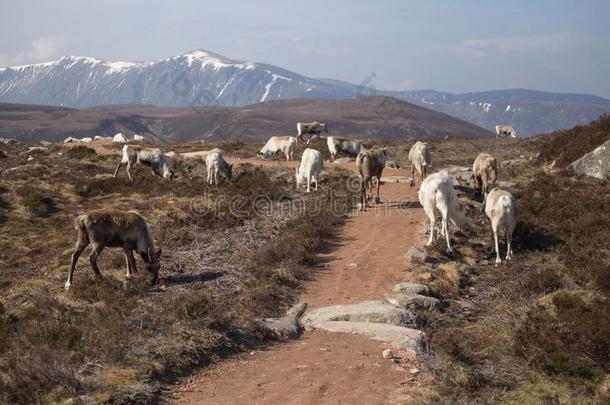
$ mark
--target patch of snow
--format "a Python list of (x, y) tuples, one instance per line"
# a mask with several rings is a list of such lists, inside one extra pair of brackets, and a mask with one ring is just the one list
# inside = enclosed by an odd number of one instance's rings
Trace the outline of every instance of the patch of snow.
[(505, 112), (509, 112), (511, 110), (511, 106), (509, 105), (507, 105)]

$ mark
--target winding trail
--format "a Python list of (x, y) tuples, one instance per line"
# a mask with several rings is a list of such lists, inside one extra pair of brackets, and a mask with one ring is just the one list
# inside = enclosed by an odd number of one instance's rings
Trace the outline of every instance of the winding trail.
[[(167, 403), (178, 404), (337, 404), (344, 403), (371, 404), (402, 403), (415, 386), (424, 384), (432, 378), (427, 374), (414, 371), (416, 360), (394, 350), (398, 363), (381, 357), (381, 352), (389, 345), (361, 335), (308, 331), (299, 338), (258, 351), (242, 354), (201, 371), (176, 385), (169, 387), (170, 392), (164, 399)], [(381, 188), (383, 202), (363, 213), (354, 210), (342, 227), (331, 251), (320, 255), (321, 266), (311, 269), (312, 276), (299, 300), (309, 304), (308, 311), (323, 306), (358, 302), (369, 299), (382, 299), (396, 283), (413, 280), (414, 276), (403, 256), (411, 245), (423, 245), (422, 224), (423, 213), (417, 201), (416, 189), (407, 183), (388, 180)], [(385, 179), (403, 178), (409, 175), (406, 170), (384, 169)], [(295, 162), (268, 162), (274, 166), (294, 166)], [(241, 159), (233, 161), (260, 164), (260, 161)], [(340, 165), (355, 171), (355, 163)]]

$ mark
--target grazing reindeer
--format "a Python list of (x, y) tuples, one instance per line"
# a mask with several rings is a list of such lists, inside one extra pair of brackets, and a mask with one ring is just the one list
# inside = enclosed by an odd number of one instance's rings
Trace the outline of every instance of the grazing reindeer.
[(297, 188), (306, 181), (307, 191), (309, 194), (311, 187), (311, 182), (315, 180), (315, 189), (318, 190), (319, 178), (319, 174), (323, 165), (322, 155), (320, 151), (313, 149), (307, 148), (303, 153), (299, 169), (295, 168), (295, 176)]
[(131, 166), (137, 163), (141, 163), (151, 167), (152, 173), (154, 175), (172, 179), (174, 176), (174, 172), (170, 169), (168, 160), (161, 150), (157, 148), (152, 149), (131, 145), (125, 145), (122, 150), (122, 158), (116, 168), (113, 176), (116, 177), (121, 166), (126, 164), (126, 169), (129, 179), (133, 180), (130, 173)]
[(93, 246), (89, 258), (91, 266), (96, 276), (102, 277), (97, 264), (97, 257), (105, 247), (123, 247), (127, 265), (127, 278), (138, 272), (132, 251), (139, 253), (145, 263), (145, 267), (151, 276), (151, 285), (157, 284), (160, 266), (159, 261), (161, 254), (161, 249), (155, 250), (154, 244), (147, 225), (143, 217), (134, 211), (103, 210), (94, 210), (78, 216), (75, 220), (74, 224), (77, 231), (77, 241), (75, 250), (71, 258), (71, 265), (65, 289), (69, 290), (72, 284), (74, 271), (79, 257), (87, 246), (92, 242)]
[(257, 154), (257, 156), (263, 159), (268, 159), (272, 157), (275, 153), (280, 152), (284, 153), (287, 161), (292, 161), (297, 142), (297, 138), (289, 136), (272, 136), (266, 143), (263, 147)]
[(484, 204), (487, 197), (488, 192), (493, 189), (496, 185), (498, 173), (498, 167), (496, 158), (486, 153), (482, 153), (478, 155), (473, 164), (473, 176), (475, 189), (483, 194), (483, 202)]
[(207, 180), (210, 185), (215, 184), (218, 186), (219, 173), (229, 181), (232, 177), (232, 165), (228, 164), (225, 160), (221, 151), (217, 149), (211, 151), (207, 154), (206, 159)]

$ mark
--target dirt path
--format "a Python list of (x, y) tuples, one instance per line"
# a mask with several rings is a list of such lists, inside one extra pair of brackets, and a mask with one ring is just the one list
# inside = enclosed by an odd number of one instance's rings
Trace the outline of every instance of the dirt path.
[[(381, 357), (381, 353), (389, 344), (369, 339), (365, 336), (314, 331), (304, 333), (301, 338), (273, 346), (268, 349), (240, 355), (209, 368), (170, 388), (171, 392), (165, 399), (168, 403), (213, 404), (282, 404), (403, 403), (406, 395), (416, 385), (424, 384), (430, 377), (424, 373), (410, 372), (415, 366), (407, 356), (400, 359), (398, 364)], [(308, 310), (334, 304), (353, 303), (368, 299), (382, 299), (396, 283), (413, 279), (403, 255), (410, 246), (423, 244), (421, 228), (422, 212), (417, 203), (416, 189), (403, 182), (388, 182), (382, 186), (383, 204), (364, 213), (355, 211), (351, 213), (331, 252), (321, 255), (322, 266), (312, 269), (313, 276), (299, 300), (309, 303)], [(385, 176), (407, 176), (407, 171), (386, 169)], [(354, 169), (353, 163), (342, 167)], [(287, 165), (277, 162), (272, 165)]]

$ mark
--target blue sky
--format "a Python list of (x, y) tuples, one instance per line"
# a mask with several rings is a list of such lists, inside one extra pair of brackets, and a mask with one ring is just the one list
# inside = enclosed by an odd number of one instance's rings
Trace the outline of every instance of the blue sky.
[(508, 88), (529, 88), (550, 91), (588, 93), (610, 98), (610, 0), (457, 1), (359, 1), (316, 0), (302, 1), (213, 1), (177, 0), (173, 1), (67, 0), (0, 0), (0, 66), (46, 61), (68, 54), (89, 56), (114, 60), (150, 60), (163, 58), (197, 48), (213, 51), (233, 58), (273, 64), (313, 77), (335, 78), (360, 83), (374, 72), (374, 85), (381, 89), (433, 89), (454, 92), (464, 92)]

